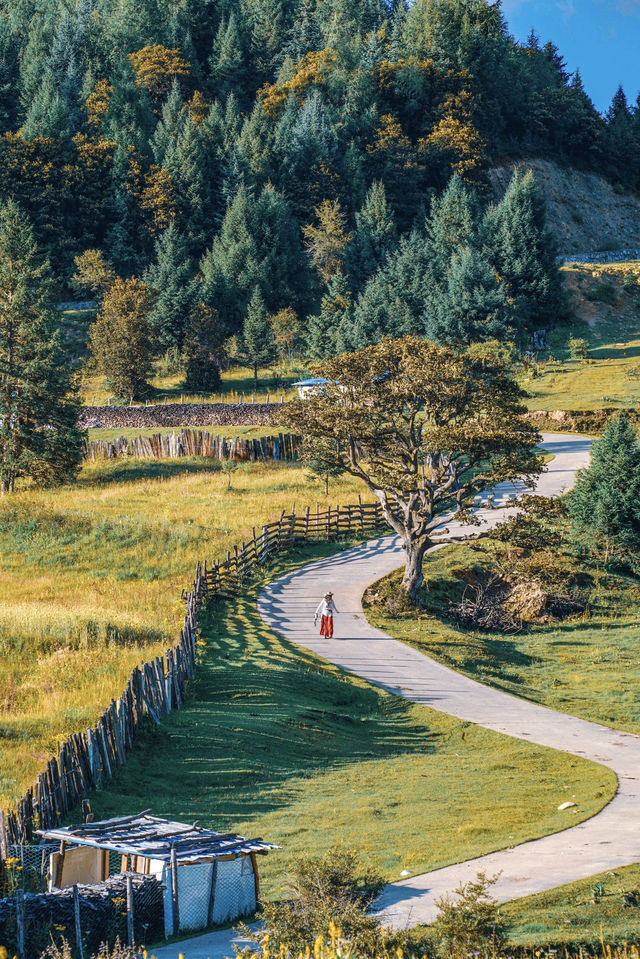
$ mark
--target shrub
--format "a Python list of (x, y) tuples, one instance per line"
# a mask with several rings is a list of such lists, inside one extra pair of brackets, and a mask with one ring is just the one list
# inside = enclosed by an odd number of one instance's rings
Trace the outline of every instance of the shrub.
[(571, 337), (568, 342), (568, 349), (571, 358), (575, 360), (585, 360), (587, 357), (589, 349), (589, 344), (587, 340), (583, 338), (577, 338)]
[(612, 283), (608, 282), (603, 282), (595, 285), (590, 291), (586, 293), (586, 298), (593, 302), (600, 302), (608, 305), (615, 306), (617, 302), (616, 289)]
[(433, 927), (440, 954), (448, 959), (462, 959), (475, 951), (490, 951), (495, 955), (505, 940), (505, 925), (498, 912), (498, 903), (488, 895), (488, 891), (500, 876), (489, 877), (483, 873), (478, 873), (476, 879), (460, 885), (455, 891), (455, 900), (448, 894), (435, 900), (439, 911)]
[(243, 926), (243, 934), (263, 947), (266, 934), (270, 952), (304, 951), (305, 946), (313, 947), (318, 937), (324, 936), (329, 928), (336, 928), (351, 943), (353, 948), (374, 957), (391, 942), (399, 944), (404, 934), (393, 934), (383, 931), (379, 916), (367, 912), (385, 885), (382, 876), (361, 868), (355, 852), (341, 847), (334, 847), (318, 858), (301, 858), (294, 863), (287, 877), (290, 900), (285, 902), (265, 904), (263, 921), (264, 929), (254, 932)]

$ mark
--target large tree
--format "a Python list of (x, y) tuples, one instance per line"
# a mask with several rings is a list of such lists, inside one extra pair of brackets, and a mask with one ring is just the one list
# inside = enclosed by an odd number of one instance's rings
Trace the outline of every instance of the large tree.
[(71, 478), (79, 467), (84, 441), (82, 432), (76, 426), (80, 406), (72, 391), (71, 373), (62, 351), (60, 330), (51, 303), (53, 285), (48, 261), (40, 257), (29, 221), (14, 201), (10, 201), (0, 209), (0, 492), (12, 492), (17, 478), (27, 476), (39, 483), (49, 484)]
[(290, 403), (284, 413), (287, 425), (310, 440), (317, 439), (325, 446), (335, 444), (335, 464), (360, 479), (381, 502), (384, 518), (402, 538), (406, 554), (406, 566), (402, 586), (410, 602), (418, 602), (423, 579), (422, 564), (426, 550), (440, 540), (446, 522), (454, 516), (467, 517), (474, 496), (501, 481), (520, 478), (530, 487), (544, 466), (536, 447), (540, 439), (536, 428), (522, 419), (524, 395), (504, 364), (488, 355), (468, 355), (412, 337), (384, 340), (361, 351), (331, 359), (311, 371), (328, 382), (305, 399)]

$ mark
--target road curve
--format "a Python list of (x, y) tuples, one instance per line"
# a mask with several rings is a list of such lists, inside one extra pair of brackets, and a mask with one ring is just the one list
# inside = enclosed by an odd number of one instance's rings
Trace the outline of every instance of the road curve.
[[(547, 837), (387, 885), (379, 902), (389, 926), (403, 927), (434, 920), (436, 911), (434, 899), (482, 871), (502, 874), (492, 893), (501, 901), (521, 897), (640, 860), (640, 736), (618, 731), (545, 708), (478, 683), (446, 667), (369, 625), (362, 610), (362, 595), (370, 584), (402, 565), (402, 553), (397, 535), (378, 539), (308, 565), (269, 584), (257, 601), (262, 620), (281, 636), (376, 685), (431, 708), (498, 732), (590, 759), (614, 770), (620, 783), (616, 796), (601, 812), (585, 822)], [(555, 456), (538, 482), (537, 493), (553, 497), (572, 486), (576, 470), (588, 464), (590, 440), (570, 435), (544, 434), (544, 447)], [(332, 640), (321, 639), (313, 628), (313, 612), (325, 589), (334, 590), (340, 614), (336, 620), (336, 637)], [(495, 489), (494, 509), (478, 509), (483, 528), (494, 527), (514, 511), (507, 504), (519, 490), (513, 484), (503, 484)], [(450, 523), (451, 536), (461, 530)]]

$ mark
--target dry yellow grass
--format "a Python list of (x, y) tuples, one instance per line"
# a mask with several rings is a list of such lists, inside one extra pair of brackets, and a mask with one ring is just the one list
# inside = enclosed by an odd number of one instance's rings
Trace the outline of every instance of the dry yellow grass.
[[(315, 504), (320, 488), (307, 480), (303, 470), (292, 465), (252, 464), (238, 468), (229, 477), (206, 460), (183, 460), (165, 462), (112, 462), (86, 465), (77, 484), (54, 491), (24, 491), (0, 503), (0, 765), (0, 806), (23, 792), (63, 738), (72, 731), (86, 727), (122, 689), (133, 666), (176, 641), (182, 617), (181, 589), (186, 586), (198, 559), (217, 557), (283, 510)], [(333, 485), (331, 503), (352, 501), (358, 493), (355, 481), (346, 479)]]

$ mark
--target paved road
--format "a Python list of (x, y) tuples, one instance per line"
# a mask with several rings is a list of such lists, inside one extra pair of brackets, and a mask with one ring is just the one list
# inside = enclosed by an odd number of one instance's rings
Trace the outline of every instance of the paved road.
[[(491, 874), (502, 870), (502, 876), (492, 892), (501, 901), (523, 896), (640, 860), (640, 736), (623, 733), (538, 706), (485, 686), (439, 664), (418, 651), (371, 627), (364, 616), (360, 597), (368, 586), (403, 563), (399, 539), (393, 535), (370, 542), (307, 566), (270, 584), (261, 594), (258, 605), (263, 620), (280, 635), (375, 684), (431, 708), (505, 734), (582, 756), (612, 768), (618, 776), (619, 788), (615, 799), (593, 819), (554, 835), (507, 850), (391, 884), (384, 892), (380, 903), (389, 924), (400, 927), (433, 920), (435, 914), (434, 899), (483, 870)], [(539, 493), (553, 497), (572, 485), (576, 470), (588, 463), (590, 441), (569, 435), (546, 434), (544, 447), (555, 456), (536, 488)], [(337, 637), (328, 641), (314, 634), (312, 613), (326, 588), (333, 588), (341, 615), (336, 618)], [(501, 522), (514, 508), (479, 510), (485, 528)], [(496, 489), (496, 503), (507, 504), (515, 488), (508, 483)], [(460, 531), (450, 524), (452, 534)]]
[[(612, 768), (618, 776), (619, 788), (615, 799), (593, 819), (554, 835), (490, 855), (387, 885), (380, 902), (388, 924), (400, 927), (431, 921), (435, 915), (434, 899), (483, 870), (491, 874), (502, 870), (502, 876), (492, 893), (502, 902), (640, 860), (640, 737), (567, 716), (486, 687), (443, 666), (370, 626), (363, 615), (361, 599), (366, 587), (402, 564), (403, 556), (397, 536), (381, 538), (307, 566), (276, 581), (262, 592), (258, 605), (263, 620), (280, 635), (375, 684), (427, 706), (496, 731), (589, 758)], [(570, 435), (545, 434), (544, 445), (555, 457), (539, 481), (537, 492), (552, 497), (571, 487), (576, 470), (588, 463), (590, 441)], [(189, 959), (221, 959), (232, 954), (232, 933), (219, 930), (154, 951), (158, 959), (175, 959), (180, 951)], [(341, 615), (336, 619), (337, 637), (330, 641), (319, 638), (313, 628), (313, 611), (326, 588), (333, 588)], [(508, 504), (520, 490), (508, 483), (495, 490), (495, 504), (502, 508), (478, 511), (485, 528), (498, 524), (514, 511)], [(452, 535), (463, 531), (449, 524)]]

